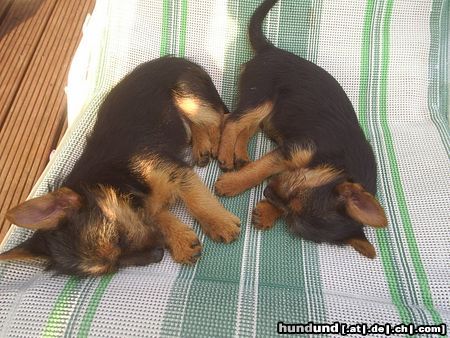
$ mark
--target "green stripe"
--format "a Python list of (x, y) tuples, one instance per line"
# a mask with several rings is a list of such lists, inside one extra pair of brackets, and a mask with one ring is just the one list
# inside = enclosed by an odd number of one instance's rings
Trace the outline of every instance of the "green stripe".
[[(218, 244), (201, 234), (199, 225), (195, 223), (194, 227), (203, 239), (202, 259), (198, 261), (194, 267), (182, 266), (176, 280), (173, 285), (165, 312), (160, 334), (167, 336), (214, 336), (219, 332), (224, 335), (232, 336), (234, 332), (242, 253), (244, 241), (242, 237), (236, 242), (229, 244)], [(233, 45), (227, 51), (223, 84), (224, 92), (229, 93), (222, 96), (233, 99), (235, 90), (235, 79), (241, 62), (242, 53), (235, 59)], [(242, 195), (232, 199), (221, 199), (222, 204), (229, 210), (237, 215), (240, 219), (244, 221), (246, 212), (240, 205), (248, 205), (249, 192)], [(237, 40), (246, 41), (246, 23), (244, 18), (248, 18), (254, 8), (237, 10), (233, 4), (228, 4), (229, 15), (240, 18), (236, 22), (241, 33), (237, 35)], [(213, 162), (209, 166), (205, 184), (212, 189), (219, 173), (217, 163)], [(181, 32), (180, 37), (183, 41), (183, 5), (182, 7)], [(249, 146), (251, 154), (254, 153), (254, 139)], [(183, 42), (180, 41), (180, 53), (183, 49)], [(199, 304), (207, 311), (199, 311)], [(246, 224), (242, 224), (242, 232), (244, 232)], [(241, 52), (242, 43), (237, 43)], [(251, 52), (248, 48), (248, 59)]]
[(361, 55), (360, 74), (359, 106), (359, 111), (358, 118), (362, 127), (367, 137), (368, 135), (367, 107), (368, 103), (368, 92), (370, 59), (369, 55), (370, 51), (370, 34), (374, 11), (373, 4), (374, 6), (374, 1), (370, 0), (367, 0), (367, 4), (365, 12), (362, 39)]
[(162, 21), (161, 38), (160, 55), (163, 56), (169, 54), (170, 50), (170, 14), (171, 16), (170, 0), (163, 0), (163, 10)]
[[(368, 106), (369, 84), (371, 80), (369, 77), (371, 57), (370, 54), (372, 42), (371, 39), (371, 33), (374, 28), (374, 18), (375, 10), (374, 6), (375, 2), (371, 0), (367, 0), (364, 21), (361, 55), (359, 105), (359, 119), (362, 127), (366, 135), (370, 138), (368, 115)], [(389, 233), (384, 230), (376, 230), (375, 234), (380, 247), (380, 256), (385, 273), (387, 284), (394, 304), (396, 305), (399, 315), (403, 322), (411, 322), (411, 315), (406, 311), (399, 287), (400, 278), (393, 262), (393, 254), (389, 239)], [(382, 159), (382, 156), (377, 157)]]
[(68, 322), (67, 328), (65, 329), (64, 336), (70, 338), (75, 336), (74, 331), (74, 325), (77, 321), (80, 316), (83, 309), (83, 306), (91, 296), (90, 291), (96, 283), (96, 278), (88, 278), (81, 288), (79, 292), (80, 297), (77, 297), (77, 301), (74, 307), (74, 310), (71, 315), (67, 322)]
[(179, 49), (179, 54), (180, 58), (185, 56), (186, 44), (186, 29), (187, 25), (188, 5), (188, 1), (186, 0), (181, 0), (182, 3), (181, 8), (181, 19), (180, 28)]
[[(320, 273), (318, 248), (317, 244), (308, 242), (293, 236), (288, 231), (286, 225), (283, 221), (278, 221), (273, 229), (262, 232), (261, 238), (259, 286), (258, 295), (258, 319), (256, 336), (267, 336), (274, 335), (278, 321), (294, 323), (314, 321), (315, 322), (326, 322), (326, 312), (323, 297), (323, 287)], [(277, 46), (302, 57), (309, 57), (309, 61), (316, 62), (321, 13), (322, 1), (311, 0), (299, 2), (288, 1), (280, 3), (280, 26)]]
[(431, 293), (429, 288), (427, 276), (422, 263), (418, 247), (416, 241), (404, 193), (402, 186), (392, 137), (387, 120), (387, 82), (389, 66), (389, 51), (390, 43), (389, 34), (391, 13), (392, 15), (393, 0), (387, 2), (387, 7), (383, 25), (382, 67), (381, 72), (380, 105), (380, 110), (381, 126), (384, 134), (384, 138), (387, 149), (388, 159), (390, 163), (393, 182), (404, 230), (413, 264), (418, 280), (424, 304), (431, 314), (435, 324), (441, 324), (442, 320), (439, 314), (434, 307)]
[(443, 144), (448, 154), (450, 151), (450, 139), (448, 101), (449, 90), (448, 83), (448, 50), (449, 12), (449, 3), (447, 0), (441, 1), (433, 0), (432, 10), (430, 16), (430, 23), (431, 43), (429, 57), (429, 65), (428, 69), (429, 73), (428, 106), (431, 119), (435, 125)]
[(105, 291), (106, 290), (114, 275), (110, 274), (111, 275), (106, 275), (101, 278), (97, 287), (93, 294), (86, 311), (82, 320), (78, 334), (78, 337), (87, 337), (89, 333), (95, 314)]
[(56, 300), (55, 304), (48, 318), (48, 320), (42, 335), (44, 337), (54, 337), (60, 335), (64, 330), (66, 323), (66, 319), (68, 315), (68, 304), (69, 300), (73, 297), (74, 291), (78, 289), (80, 285), (80, 280), (74, 277), (70, 277)]

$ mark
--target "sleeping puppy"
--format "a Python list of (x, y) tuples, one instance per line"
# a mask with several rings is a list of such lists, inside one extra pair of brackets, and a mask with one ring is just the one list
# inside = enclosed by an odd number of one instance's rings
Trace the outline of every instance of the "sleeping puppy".
[(164, 247), (168, 248), (176, 262), (194, 264), (201, 252), (201, 245), (194, 231), (175, 217), (167, 208), (180, 198), (189, 211), (199, 222), (204, 232), (213, 240), (227, 243), (236, 239), (240, 231), (238, 218), (223, 208), (185, 160), (190, 140), (195, 164), (206, 165), (211, 157), (217, 156), (223, 115), (227, 110), (208, 75), (200, 66), (181, 58), (165, 57), (138, 66), (112, 89), (99, 109), (97, 121), (82, 153), (71, 172), (63, 181), (60, 188), (43, 196), (26, 201), (8, 212), (6, 217), (13, 223), (35, 231), (31, 238), (18, 246), (0, 255), (0, 260), (40, 257), (47, 259), (50, 267), (60, 273), (82, 276), (107, 274), (124, 266), (148, 264), (162, 260)]
[[(223, 174), (216, 183), (216, 190), (219, 195), (233, 196), (259, 184), (267, 178), (271, 178), (264, 192), (265, 199), (259, 202), (253, 212), (253, 224), (260, 229), (269, 229), (278, 217), (283, 217), (293, 233), (307, 240), (341, 245), (348, 244), (366, 257), (372, 258), (376, 255), (374, 247), (368, 241), (363, 230), (363, 224), (375, 227), (385, 227), (387, 223), (384, 211), (374, 196), (376, 192), (376, 164), (372, 150), (360, 127), (351, 103), (341, 86), (328, 72), (316, 65), (291, 53), (277, 48), (264, 37), (261, 26), (264, 18), (278, 0), (265, 0), (252, 16), (249, 28), (249, 38), (256, 55), (244, 65), (239, 84), (239, 101), (236, 109), (226, 121), (220, 144), (218, 159), (222, 171), (241, 170)], [(278, 144), (278, 148), (248, 165), (247, 145), (250, 137), (255, 133), (259, 126)]]

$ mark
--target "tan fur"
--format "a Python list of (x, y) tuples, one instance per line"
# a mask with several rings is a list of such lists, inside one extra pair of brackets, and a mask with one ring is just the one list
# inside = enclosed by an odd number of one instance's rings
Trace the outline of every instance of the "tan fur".
[(159, 214), (155, 216), (155, 219), (159, 225), (164, 237), (169, 250), (174, 260), (179, 263), (188, 264), (193, 264), (196, 262), (200, 255), (202, 247), (195, 232), (171, 213), (167, 210), (162, 210)]
[(279, 173), (285, 169), (285, 163), (280, 153), (275, 150), (265, 155), (258, 160), (250, 163), (239, 171), (226, 173), (219, 177), (215, 185), (216, 191), (219, 195), (228, 196), (234, 196), (241, 193), (250, 188), (257, 185), (270, 176)]
[(211, 125), (215, 125), (219, 127), (221, 122), (220, 114), (213, 109), (207, 102), (193, 96), (184, 96), (177, 94), (173, 94), (174, 101), (177, 106), (188, 120), (197, 125), (202, 125), (206, 126)]
[(192, 169), (176, 167), (175, 165), (165, 163), (155, 156), (150, 156), (147, 158), (141, 158), (136, 160), (136, 170), (140, 170), (145, 179), (152, 188), (152, 192), (149, 197), (146, 203), (146, 211), (149, 216), (155, 216), (165, 209), (178, 198), (181, 198), (190, 212), (199, 222), (204, 232), (212, 239), (218, 241), (229, 242), (237, 238), (240, 230), (238, 226), (240, 222), (238, 218), (226, 210), (212, 194), (195, 173)]
[(301, 199), (299, 198), (293, 198), (289, 203), (289, 209), (293, 211), (298, 214), (302, 211), (303, 207), (303, 204)]
[(218, 154), (218, 159), (221, 167), (228, 169), (226, 170), (231, 170), (234, 166), (234, 154), (236, 141), (240, 131), (238, 123), (227, 119), (221, 136), (219, 149)]
[(356, 239), (351, 239), (347, 240), (347, 244), (351, 246), (357, 251), (364, 256), (372, 259), (376, 257), (376, 253), (375, 249), (372, 244), (365, 239), (358, 239), (354, 238)]
[[(195, 163), (200, 166), (203, 166), (207, 164), (209, 160), (209, 156), (213, 153), (213, 148), (212, 141), (208, 132), (208, 129), (203, 126), (191, 123), (192, 143), (192, 151), (194, 162)], [(221, 132), (218, 130), (219, 134)]]
[(261, 128), (267, 136), (273, 140), (280, 146), (282, 146), (284, 142), (283, 138), (280, 135), (278, 130), (274, 127), (270, 118), (267, 118), (262, 121), (261, 126), (262, 124)]
[(276, 220), (282, 216), (283, 212), (268, 201), (266, 200), (262, 200), (256, 205), (253, 211), (252, 220), (253, 225), (258, 229), (262, 230), (266, 230), (272, 228)]
[(297, 191), (304, 191), (324, 185), (334, 180), (337, 176), (341, 174), (341, 171), (337, 170), (330, 166), (321, 166), (311, 169), (308, 168), (296, 170), (286, 171), (282, 173), (275, 188), (279, 196), (286, 198), (294, 192)]
[(248, 144), (249, 140), (255, 133), (259, 125), (256, 125), (252, 128), (246, 128), (240, 132), (236, 140), (234, 152), (234, 160), (235, 168), (238, 169), (249, 162), (250, 160), (248, 156)]
[(273, 102), (267, 101), (254, 109), (245, 112), (241, 118), (235, 121), (231, 120), (226, 121), (224, 128), (219, 149), (218, 159), (223, 167), (230, 170), (234, 167), (234, 163), (235, 157), (239, 162), (239, 159), (245, 160), (248, 159), (247, 150), (247, 145), (250, 138), (256, 131), (261, 123), (271, 112), (273, 108)]
[(118, 224), (111, 220), (103, 219), (103, 221), (94, 227), (85, 228), (83, 232), (80, 235), (82, 245), (80, 248), (80, 252), (82, 256), (82, 260), (79, 266), (81, 270), (88, 274), (98, 275), (106, 273), (112, 270), (121, 253), (121, 251), (117, 244), (119, 235), (118, 230)]
[[(119, 196), (113, 188), (109, 187), (100, 186), (97, 192), (97, 202), (104, 215), (107, 217), (110, 222), (115, 223), (126, 233), (127, 238), (131, 240), (132, 245), (139, 247), (143, 245), (143, 242), (146, 237), (148, 230), (148, 226), (142, 223), (143, 215), (141, 215), (134, 210), (130, 204), (130, 199), (126, 196)], [(107, 236), (112, 237), (112, 235), (107, 233), (109, 228), (114, 228), (105, 226), (106, 227), (100, 227), (100, 235), (103, 231)], [(109, 241), (105, 239), (103, 242), (107, 243)]]
[(80, 267), (81, 270), (88, 275), (98, 276), (106, 274), (113, 271), (113, 269), (112, 265), (106, 264), (95, 264), (93, 265), (81, 264)]
[(305, 148), (301, 148), (299, 147), (293, 150), (290, 155), (290, 159), (285, 161), (287, 169), (293, 170), (302, 168), (306, 168), (310, 163), (312, 159), (314, 154), (314, 150), (312, 146)]
[(226, 210), (212, 194), (193, 171), (186, 181), (182, 186), (180, 190), (180, 196), (183, 201), (190, 212), (199, 222), (204, 232), (212, 239), (216, 241), (228, 243), (234, 240), (238, 237), (240, 230), (239, 226), (240, 222), (239, 218)]
[(374, 196), (365, 190), (361, 185), (356, 183), (345, 182), (337, 186), (337, 190), (341, 197), (345, 199), (346, 203), (346, 210), (348, 215), (354, 219), (360, 222), (376, 228), (386, 227), (388, 222), (384, 210)]
[(146, 201), (146, 211), (149, 216), (155, 215), (161, 210), (174, 203), (179, 193), (178, 190), (180, 184), (185, 174), (189, 169), (179, 167), (174, 164), (162, 160), (156, 155), (150, 155), (145, 157), (141, 156), (137, 157), (132, 160), (134, 170), (140, 174), (151, 188), (152, 190)]
[(223, 111), (215, 111), (213, 107), (208, 103), (196, 97), (183, 95), (175, 92), (173, 98), (175, 103), (187, 121), (191, 135), (193, 150), (193, 155), (195, 163), (201, 166), (206, 165), (210, 156), (215, 157), (217, 156), (220, 141), (221, 129), (223, 122)]
[(338, 170), (331, 166), (323, 165), (312, 169), (307, 169), (303, 170), (304, 176), (305, 174), (304, 186), (308, 188), (313, 188), (325, 185), (325, 184), (329, 183), (335, 179), (343, 172)]
[(36, 198), (31, 199), (20, 204), (6, 213), (6, 218), (12, 223), (22, 227), (34, 230), (43, 229), (51, 229), (55, 228), (59, 221), (73, 212), (79, 209), (81, 205), (81, 200), (79, 196), (69, 188), (64, 187), (55, 191)]

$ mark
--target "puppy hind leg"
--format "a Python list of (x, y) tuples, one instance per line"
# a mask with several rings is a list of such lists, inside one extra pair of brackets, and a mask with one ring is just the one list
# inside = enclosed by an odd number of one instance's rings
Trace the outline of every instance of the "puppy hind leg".
[(218, 156), (220, 168), (224, 171), (229, 171), (233, 169), (238, 169), (249, 162), (247, 147), (249, 140), (257, 130), (261, 122), (272, 112), (273, 106), (273, 102), (268, 100), (252, 108), (249, 108), (244, 111), (237, 110), (226, 122), (222, 135)]
[(174, 97), (174, 101), (180, 112), (187, 119), (191, 129), (192, 137), (193, 154), (195, 163), (201, 166), (205, 166), (209, 161), (209, 157), (217, 157), (221, 131), (221, 127), (223, 122), (223, 108), (213, 108), (218, 105), (196, 95), (191, 93), (188, 94), (175, 92)]
[(258, 128), (258, 124), (251, 127), (253, 128), (246, 128), (238, 135), (235, 146), (234, 153), (234, 166), (236, 170), (238, 170), (250, 162), (247, 149), (250, 138), (255, 134)]
[(212, 145), (210, 137), (207, 130), (204, 126), (195, 124), (191, 122), (189, 124), (191, 130), (192, 140), (192, 150), (194, 163), (200, 167), (206, 166), (209, 162), (211, 156), (213, 156), (212, 151)]

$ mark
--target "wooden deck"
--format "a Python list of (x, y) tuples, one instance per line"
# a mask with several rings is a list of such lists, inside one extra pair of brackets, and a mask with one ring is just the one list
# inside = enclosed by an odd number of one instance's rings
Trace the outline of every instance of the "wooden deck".
[(71, 0), (0, 0), (0, 243), (11, 225), (4, 217), (6, 211), (26, 198), (47, 164), (51, 151), (56, 147), (66, 129), (66, 101), (64, 89), (71, 60), (81, 37), (82, 27), (87, 14), (91, 12), (96, 0), (75, 1)]

